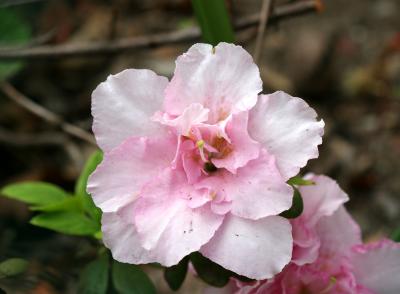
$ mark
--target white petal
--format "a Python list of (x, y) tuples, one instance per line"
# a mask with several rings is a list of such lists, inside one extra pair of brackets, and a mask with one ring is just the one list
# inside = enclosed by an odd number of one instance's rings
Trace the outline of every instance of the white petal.
[(183, 171), (166, 169), (166, 171), (145, 186), (141, 192), (141, 197), (136, 200), (134, 204), (129, 205), (121, 209), (118, 214), (122, 216), (124, 220), (134, 224), (140, 237), (140, 244), (146, 249), (156, 254), (159, 263), (169, 266), (175, 264), (181, 259), (192, 252), (199, 250), (201, 246), (210, 240), (223, 221), (223, 216), (213, 213), (208, 204), (198, 208), (189, 208), (187, 198), (196, 197), (193, 187), (187, 183), (186, 177)]
[(110, 249), (113, 257), (115, 260), (126, 263), (139, 264), (143, 264), (157, 261), (149, 252), (140, 246), (138, 234), (134, 226), (125, 222), (115, 213), (103, 213), (102, 218), (102, 225), (103, 241), (106, 247)]
[(398, 294), (400, 291), (400, 243), (395, 243), (389, 240), (384, 240), (373, 244), (362, 245), (358, 248), (357, 248), (352, 256), (352, 260), (354, 268), (354, 273), (359, 284), (379, 294)]
[(167, 88), (166, 93), (165, 109), (171, 114), (178, 115), (182, 113), (186, 107), (193, 103), (200, 103), (206, 108), (210, 109), (209, 121), (214, 123), (225, 118), (230, 114), (249, 109), (255, 105), (257, 99), (257, 95), (262, 89), (262, 83), (258, 69), (252, 58), (242, 47), (231, 44), (221, 43), (214, 48), (210, 45), (206, 44), (195, 44), (185, 53), (177, 58), (174, 76)]
[(317, 230), (321, 241), (320, 253), (333, 258), (336, 256), (342, 256), (348, 254), (352, 246), (362, 243), (361, 236), (361, 232), (359, 227), (342, 205), (333, 215), (321, 218), (317, 226)]
[(167, 78), (159, 76), (149, 70), (127, 69), (115, 75), (111, 75), (93, 91), (92, 100), (93, 130), (98, 144), (104, 151), (108, 151), (117, 146), (124, 140), (131, 136), (146, 136), (160, 132), (161, 125), (156, 122), (151, 121), (150, 118), (156, 111), (161, 110), (164, 92), (168, 82)]
[(116, 148), (109, 152), (104, 154), (104, 158), (93, 174), (89, 177), (87, 189), (91, 195), (96, 205), (101, 208), (103, 212), (112, 212), (123, 206), (127, 203), (136, 199), (142, 186), (148, 181), (154, 177), (171, 163), (175, 155), (176, 145), (176, 136), (167, 136), (154, 139), (132, 137), (128, 139)]
[(278, 167), (285, 178), (287, 179), (298, 174), (301, 167), (305, 166), (308, 160), (314, 158), (318, 157), (318, 150), (317, 146), (322, 143), (322, 139), (324, 122), (316, 120), (317, 115), (315, 111), (307, 105), (305, 101), (299, 98), (293, 97), (283, 92), (279, 91), (269, 95), (260, 95), (258, 102), (254, 108), (250, 111), (249, 124), (249, 133), (255, 140), (263, 144), (270, 154), (276, 157)]
[(299, 190), (303, 198), (304, 206), (304, 210), (301, 218), (306, 220), (308, 226), (315, 226), (321, 217), (331, 215), (342, 205), (349, 200), (348, 196), (339, 186), (335, 180), (323, 175), (308, 175), (306, 179), (313, 181), (316, 185), (300, 186)]
[(254, 221), (241, 218), (232, 215), (228, 215), (219, 229), (211, 240), (201, 248), (200, 252), (205, 256), (229, 270), (233, 271), (240, 275), (255, 279), (265, 279), (270, 278), (281, 271), (285, 265), (290, 262), (292, 251), (292, 243), (291, 226), (288, 220), (278, 216), (273, 216)]

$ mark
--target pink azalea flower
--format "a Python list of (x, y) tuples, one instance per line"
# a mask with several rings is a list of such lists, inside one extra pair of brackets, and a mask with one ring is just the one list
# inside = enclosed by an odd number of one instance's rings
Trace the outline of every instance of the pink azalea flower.
[(360, 229), (347, 212), (342, 203), (348, 200), (347, 196), (334, 181), (324, 176), (314, 176), (310, 178), (316, 182), (315, 186), (301, 187), (305, 211), (299, 218), (292, 222), (294, 235), (294, 252), (292, 262), (284, 268), (284, 270), (272, 279), (247, 283), (234, 280), (223, 290), (209, 289), (207, 293), (266, 294), (394, 294), (400, 293), (400, 244), (385, 239), (381, 241), (368, 244), (362, 244)]
[(318, 156), (317, 146), (321, 143), (324, 123), (316, 120), (316, 113), (301, 99), (279, 92), (268, 95), (258, 95), (263, 88), (259, 72), (251, 57), (242, 47), (224, 43), (214, 47), (204, 44), (195, 44), (184, 54), (177, 59), (175, 72), (171, 81), (148, 70), (129, 69), (108, 78), (95, 89), (92, 98), (93, 130), (99, 145), (104, 152), (104, 160), (89, 179), (88, 188), (96, 205), (103, 210), (102, 227), (104, 243), (112, 252), (114, 258), (122, 262), (138, 264), (156, 262), (170, 267), (192, 252), (199, 251), (206, 257), (239, 274), (258, 279), (269, 278), (279, 272), (290, 261), (292, 252), (292, 235), (289, 221), (277, 215), (291, 206), (293, 190), (285, 181), (298, 173), (308, 160)]

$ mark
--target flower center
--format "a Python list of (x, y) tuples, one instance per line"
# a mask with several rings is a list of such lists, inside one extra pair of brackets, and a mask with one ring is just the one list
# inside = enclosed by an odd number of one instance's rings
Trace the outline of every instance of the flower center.
[(197, 162), (200, 164), (202, 170), (207, 174), (212, 173), (217, 171), (218, 169), (211, 160), (216, 159), (222, 159), (231, 153), (233, 149), (230, 143), (224, 138), (206, 130), (202, 130), (202, 132), (198, 129), (192, 129), (189, 136), (184, 136), (184, 139), (192, 141), (195, 145), (195, 150), (191, 151), (196, 154), (193, 158), (198, 158)]

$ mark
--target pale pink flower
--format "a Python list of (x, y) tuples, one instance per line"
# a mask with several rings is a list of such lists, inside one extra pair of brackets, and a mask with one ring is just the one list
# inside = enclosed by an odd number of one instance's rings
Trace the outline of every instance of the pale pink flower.
[[(294, 234), (294, 253), (292, 262), (284, 268), (284, 270), (272, 279), (247, 283), (234, 280), (223, 290), (209, 289), (207, 293), (266, 294), (395, 294), (400, 293), (400, 244), (387, 240), (366, 244), (362, 244), (360, 229), (347, 212), (342, 203), (347, 200), (347, 196), (334, 181), (324, 176), (314, 176), (310, 178), (316, 182), (316, 186), (301, 187), (304, 204), (304, 213), (297, 220), (292, 222)], [(297, 248), (301, 253), (296, 256)]]
[(279, 272), (290, 261), (292, 252), (292, 235), (289, 221), (277, 215), (291, 206), (293, 190), (285, 181), (298, 173), (308, 160), (318, 156), (317, 146), (321, 143), (324, 123), (316, 120), (316, 113), (302, 100), (281, 92), (257, 96), (263, 87), (259, 72), (251, 57), (242, 47), (220, 42), (215, 48), (205, 44), (196, 44), (177, 59), (175, 72), (171, 81), (148, 70), (129, 69), (110, 77), (97, 87), (92, 96), (93, 129), (98, 143), (104, 152), (104, 159), (89, 179), (88, 188), (96, 205), (103, 210), (102, 226), (103, 241), (118, 261), (137, 264), (157, 262), (167, 266), (174, 265), (191, 252), (198, 251), (210, 259), (239, 274), (258, 279), (268, 278)]

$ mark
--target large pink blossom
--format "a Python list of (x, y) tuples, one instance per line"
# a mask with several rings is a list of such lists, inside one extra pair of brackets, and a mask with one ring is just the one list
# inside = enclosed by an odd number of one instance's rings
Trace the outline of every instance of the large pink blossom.
[(284, 270), (272, 279), (247, 283), (234, 280), (223, 290), (209, 289), (209, 293), (263, 294), (396, 294), (400, 293), (400, 244), (387, 240), (366, 244), (362, 244), (360, 229), (347, 212), (342, 203), (347, 200), (347, 196), (334, 181), (324, 176), (315, 176), (311, 178), (316, 182), (316, 186), (301, 187), (305, 208), (304, 214), (292, 222), (294, 235), (294, 253), (292, 262), (284, 268)]
[(262, 87), (259, 71), (249, 54), (239, 46), (222, 43), (214, 48), (205, 44), (196, 44), (177, 59), (175, 72), (171, 81), (148, 70), (130, 69), (109, 77), (97, 87), (92, 96), (93, 129), (98, 144), (104, 152), (104, 159), (89, 179), (88, 188), (96, 205), (103, 210), (102, 225), (103, 241), (118, 261), (137, 264), (157, 262), (167, 266), (174, 265), (191, 252), (199, 251), (206, 257), (239, 274), (258, 279), (268, 278), (278, 273), (290, 261), (292, 253), (292, 235), (289, 221), (277, 215), (291, 206), (293, 190), (285, 181), (298, 173), (308, 160), (318, 156), (317, 146), (321, 143), (324, 123), (316, 120), (316, 113), (301, 99), (279, 92), (268, 95), (259, 95)]

